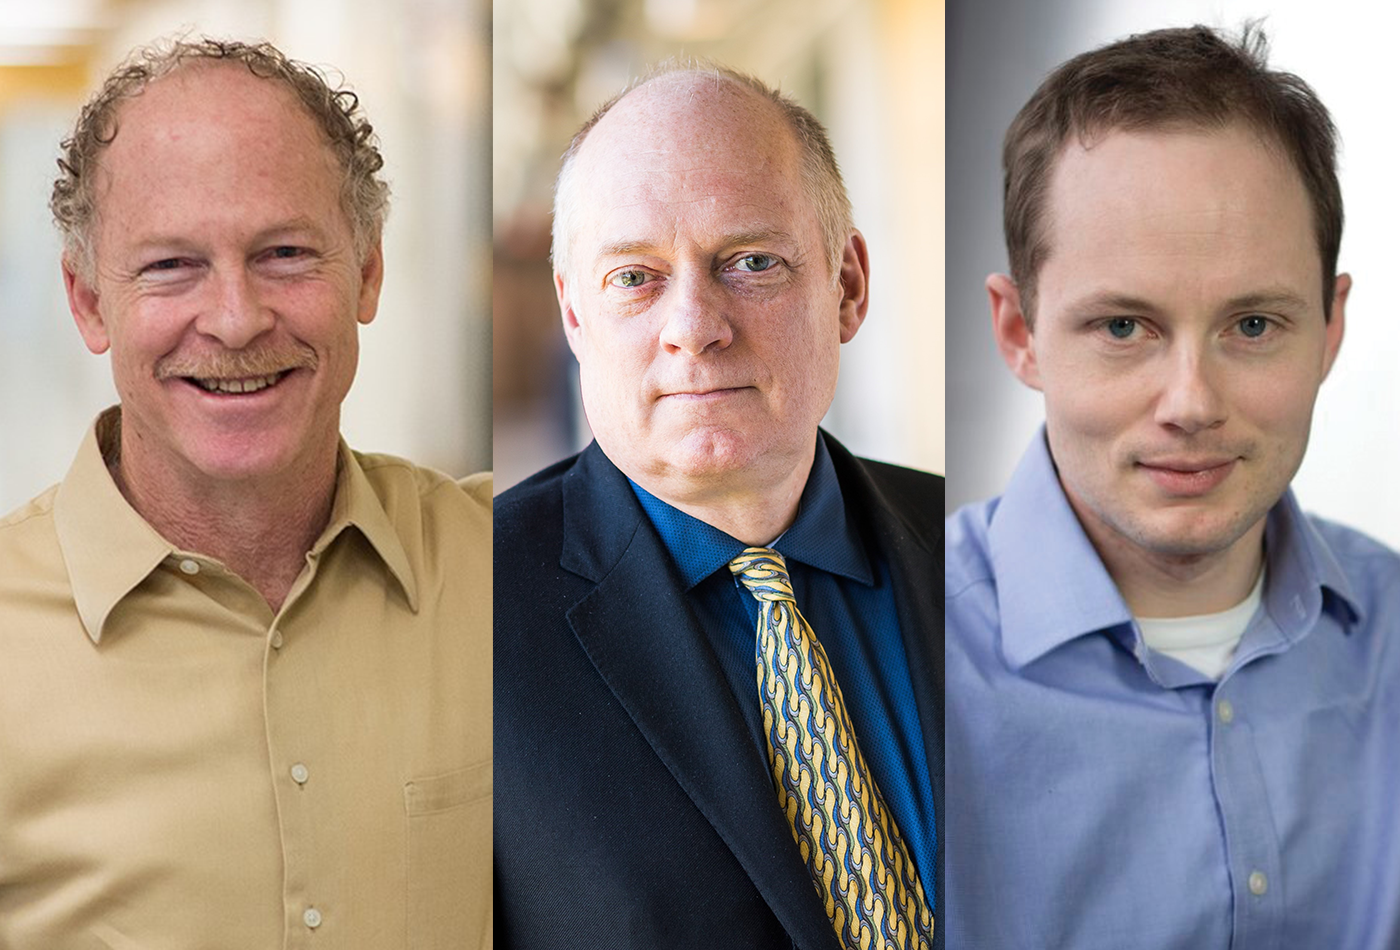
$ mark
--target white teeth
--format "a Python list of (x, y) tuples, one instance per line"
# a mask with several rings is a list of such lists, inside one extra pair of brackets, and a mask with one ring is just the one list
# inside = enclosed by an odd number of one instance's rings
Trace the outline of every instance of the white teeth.
[(217, 379), (195, 378), (194, 382), (207, 391), (234, 394), (244, 394), (256, 392), (273, 385), (280, 379), (280, 373), (266, 376), (243, 379)]

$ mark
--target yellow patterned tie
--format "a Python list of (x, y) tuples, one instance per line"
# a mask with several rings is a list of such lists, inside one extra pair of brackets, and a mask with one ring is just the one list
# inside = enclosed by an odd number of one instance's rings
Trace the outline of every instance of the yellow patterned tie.
[(729, 563), (730, 569), (761, 603), (757, 631), (757, 678), (774, 786), (801, 853), (843, 946), (849, 950), (929, 950), (935, 922), (907, 850), (858, 749), (845, 705), (824, 651), (806, 620), (798, 612), (784, 558), (772, 549), (750, 547)]

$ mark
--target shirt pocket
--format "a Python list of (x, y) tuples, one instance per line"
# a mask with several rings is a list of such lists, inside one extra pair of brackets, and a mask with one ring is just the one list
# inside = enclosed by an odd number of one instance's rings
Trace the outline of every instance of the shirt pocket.
[(487, 762), (466, 768), (409, 782), (403, 787), (407, 828), (407, 946), (416, 950), (467, 950), (491, 946), (491, 917), (492, 764)]

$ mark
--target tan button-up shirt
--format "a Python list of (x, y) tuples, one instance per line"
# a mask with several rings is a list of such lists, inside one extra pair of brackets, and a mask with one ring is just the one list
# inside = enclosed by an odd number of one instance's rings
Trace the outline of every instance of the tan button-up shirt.
[(114, 422), (109, 413), (88, 436), (64, 482), (0, 522), (0, 948), (7, 950), (256, 950), (303, 947), (426, 950), (491, 946), (491, 495), (489, 477), (457, 483), (401, 460), (341, 450), (333, 514), (282, 609), (275, 614), (253, 589), (210, 557), (172, 548), (125, 502), (106, 469), (99, 444)]

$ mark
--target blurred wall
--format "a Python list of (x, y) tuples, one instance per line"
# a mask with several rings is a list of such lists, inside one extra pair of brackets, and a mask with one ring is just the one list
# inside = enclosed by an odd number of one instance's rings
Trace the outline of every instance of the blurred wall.
[(589, 436), (577, 396), (577, 373), (560, 325), (548, 259), (552, 182), (570, 136), (601, 102), (655, 62), (673, 55), (707, 57), (754, 74), (792, 94), (819, 117), (829, 130), (871, 259), (871, 304), (868, 318), (853, 342), (843, 347), (839, 392), (824, 424), (858, 454), (941, 472), (943, 468), (943, 112), (943, 5), (925, 0), (512, 0), (495, 4), (493, 76), (494, 370), (495, 455), (498, 491), (587, 444)]
[(271, 40), (294, 58), (331, 68), (357, 92), (380, 140), (394, 197), (385, 238), (386, 279), (377, 320), (362, 331), (361, 371), (344, 408), (342, 431), (355, 447), (400, 454), (454, 474), (490, 467), (489, 100), (490, 14), (483, 0), (192, 0), (0, 0), (0, 512), (8, 511), (63, 476), (86, 427), (101, 408), (115, 401), (105, 359), (87, 354), (67, 312), (59, 269), (59, 241), (46, 207), (59, 144), (90, 91), (130, 48), (178, 31)]

